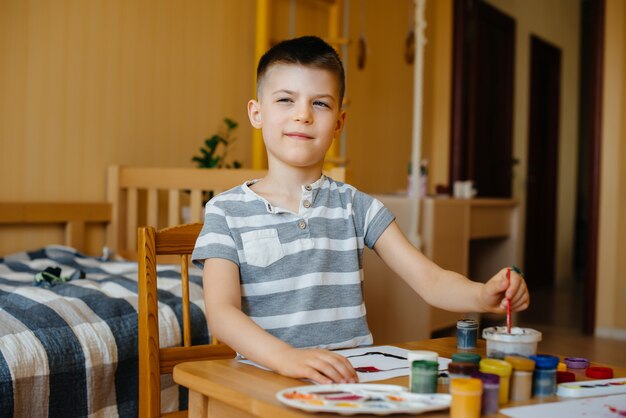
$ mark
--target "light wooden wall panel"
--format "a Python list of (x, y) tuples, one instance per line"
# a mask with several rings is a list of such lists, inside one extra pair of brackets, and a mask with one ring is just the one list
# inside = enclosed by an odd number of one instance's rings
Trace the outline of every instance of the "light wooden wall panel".
[(226, 115), (241, 123), (237, 135), (239, 140), (232, 155), (245, 164), (250, 162), (248, 140), (250, 133), (245, 107), (252, 90), (254, 18), (255, 8), (251, 0), (210, 1), (198, 0), (172, 1), (74, 0), (0, 0), (0, 138), (2, 149), (0, 156), (0, 200), (104, 200), (106, 166), (112, 164), (171, 166), (191, 166), (191, 157), (196, 154), (204, 139), (216, 131)]
[[(408, 17), (410, 10), (406, 1), (383, 2), (374, 0), (362, 0), (351, 3), (350, 18), (350, 37), (352, 41), (349, 52), (347, 95), (350, 101), (347, 111), (346, 127), (347, 131), (347, 143), (348, 175), (354, 185), (362, 190), (372, 193), (388, 193), (407, 189), (407, 169), (411, 154), (412, 116), (413, 66), (404, 62), (404, 44), (408, 28)], [(360, 6), (365, 8), (364, 25), (368, 53), (365, 69), (357, 69), (357, 54), (356, 45), (360, 31), (359, 23), (361, 18)]]

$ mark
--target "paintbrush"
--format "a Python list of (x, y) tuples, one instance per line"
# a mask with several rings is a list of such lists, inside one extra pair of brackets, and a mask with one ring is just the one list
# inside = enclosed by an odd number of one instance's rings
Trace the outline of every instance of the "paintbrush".
[[(510, 334), (511, 332), (511, 302), (510, 298), (507, 298), (507, 333)], [(510, 273), (511, 269), (507, 267), (507, 291), (510, 284)]]

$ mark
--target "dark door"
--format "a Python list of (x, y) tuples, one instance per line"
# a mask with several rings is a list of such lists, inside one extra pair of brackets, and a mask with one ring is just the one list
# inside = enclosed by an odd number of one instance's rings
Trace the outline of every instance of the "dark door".
[(528, 163), (525, 232), (524, 268), (528, 283), (532, 287), (554, 284), (555, 273), (557, 201), (558, 146), (560, 111), (561, 50), (535, 36), (531, 36), (531, 56), (529, 113)]
[(511, 197), (513, 160), (512, 153), (513, 84), (515, 47), (515, 20), (481, 0), (455, 0), (452, 135), (451, 148), (450, 181), (473, 180), (479, 197)]

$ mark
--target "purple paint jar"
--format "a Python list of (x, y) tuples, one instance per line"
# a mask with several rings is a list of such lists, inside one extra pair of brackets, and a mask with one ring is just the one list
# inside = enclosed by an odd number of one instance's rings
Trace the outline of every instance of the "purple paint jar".
[(481, 415), (487, 415), (492, 414), (497, 412), (499, 407), (500, 377), (494, 374), (481, 372), (474, 372), (471, 377), (480, 379), (483, 384), (483, 391), (481, 401)]

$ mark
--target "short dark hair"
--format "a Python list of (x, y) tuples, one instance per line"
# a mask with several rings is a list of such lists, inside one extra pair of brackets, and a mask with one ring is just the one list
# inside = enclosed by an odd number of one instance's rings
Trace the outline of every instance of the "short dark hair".
[(304, 36), (283, 41), (270, 48), (260, 59), (257, 68), (257, 89), (267, 71), (272, 65), (279, 63), (298, 64), (308, 66), (329, 71), (337, 77), (339, 88), (339, 102), (342, 102), (345, 91), (345, 75), (342, 62), (334, 48), (317, 36)]

